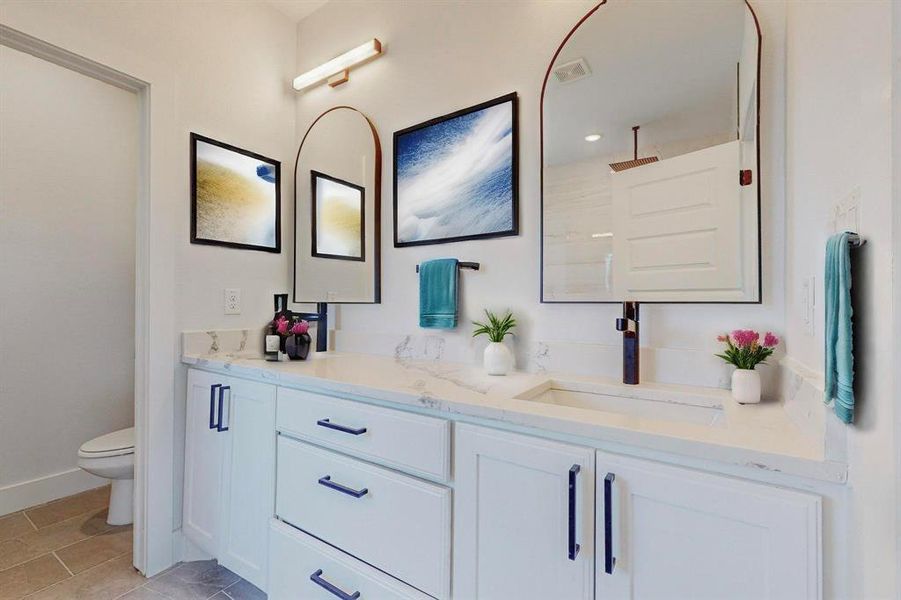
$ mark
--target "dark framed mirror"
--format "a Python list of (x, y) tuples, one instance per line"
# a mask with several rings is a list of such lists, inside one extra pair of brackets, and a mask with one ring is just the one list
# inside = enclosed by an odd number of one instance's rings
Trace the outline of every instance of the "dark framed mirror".
[(542, 218), (541, 229), (541, 302), (700, 302), (755, 303), (761, 300), (759, 128), (761, 31), (752, 9), (744, 0), (674, 0), (667, 2), (604, 1), (594, 7), (564, 38), (547, 68), (541, 99)]

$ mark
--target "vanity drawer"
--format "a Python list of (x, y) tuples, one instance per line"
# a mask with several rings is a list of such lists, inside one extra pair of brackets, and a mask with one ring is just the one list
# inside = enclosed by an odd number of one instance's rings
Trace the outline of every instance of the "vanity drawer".
[[(336, 549), (316, 539), (277, 520), (271, 520), (269, 543), (270, 564), (268, 598), (272, 600), (336, 600), (342, 593), (350, 597), (359, 592), (359, 599), (400, 600), (429, 600), (427, 595)], [(333, 586), (334, 592), (327, 587)]]
[(435, 597), (445, 598), (449, 595), (450, 579), (451, 492), (448, 488), (420, 480), (349, 457), (280, 435), (278, 439), (276, 513), (279, 518)]
[(448, 481), (450, 468), (450, 424), (447, 420), (419, 415), (293, 389), (278, 388), (277, 427), (280, 431), (344, 452), (416, 474)]

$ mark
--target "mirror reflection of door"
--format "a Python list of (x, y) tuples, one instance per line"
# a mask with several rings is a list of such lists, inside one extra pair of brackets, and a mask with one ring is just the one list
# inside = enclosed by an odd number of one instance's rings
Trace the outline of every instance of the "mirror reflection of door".
[(542, 299), (546, 302), (597, 302), (631, 300), (669, 302), (756, 302), (760, 299), (758, 137), (758, 70), (760, 35), (754, 14), (743, 0), (674, 0), (670, 2), (633, 2), (609, 0), (593, 12), (561, 47), (549, 68), (542, 103), (543, 214), (542, 219)]
[(374, 127), (364, 114), (350, 107), (342, 106), (328, 110), (317, 118), (302, 139), (295, 166), (295, 248), (293, 301), (297, 303), (327, 302), (332, 303), (378, 303), (380, 299), (379, 277), (381, 157), (380, 143)]

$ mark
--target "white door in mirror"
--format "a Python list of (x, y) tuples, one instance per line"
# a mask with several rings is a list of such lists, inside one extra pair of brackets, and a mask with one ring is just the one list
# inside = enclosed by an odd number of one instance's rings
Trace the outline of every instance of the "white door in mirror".
[(669, 301), (738, 301), (747, 300), (742, 274), (742, 240), (756, 233), (756, 222), (746, 232), (742, 219), (740, 187), (738, 181), (740, 166), (738, 140), (612, 174), (613, 220), (614, 288), (616, 297), (654, 299), (656, 294)]

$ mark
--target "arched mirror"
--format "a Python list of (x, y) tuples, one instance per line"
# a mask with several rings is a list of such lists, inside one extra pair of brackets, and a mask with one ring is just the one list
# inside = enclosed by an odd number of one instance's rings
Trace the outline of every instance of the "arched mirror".
[(542, 93), (542, 302), (760, 302), (759, 143), (759, 63), (761, 36), (755, 15), (745, 0), (674, 0), (663, 2), (608, 0), (595, 7), (565, 38), (549, 65)]
[(380, 226), (381, 152), (379, 139), (374, 126), (364, 114), (352, 107), (340, 106), (328, 110), (315, 120), (302, 139), (295, 165), (295, 248), (293, 301), (297, 303), (380, 303)]

